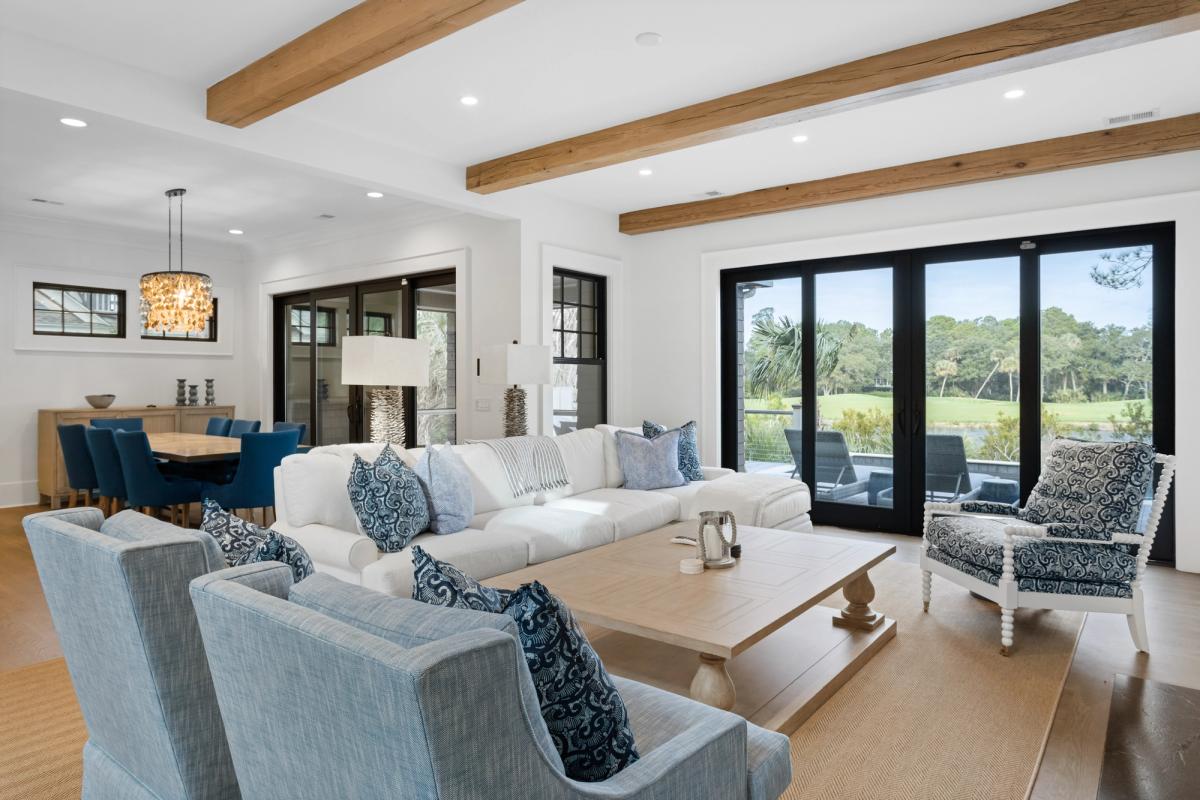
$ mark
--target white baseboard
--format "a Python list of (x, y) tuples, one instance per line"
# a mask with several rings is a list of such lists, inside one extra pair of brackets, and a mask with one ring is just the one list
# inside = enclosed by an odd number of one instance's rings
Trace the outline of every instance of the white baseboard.
[(15, 481), (17, 482), (0, 483), (0, 508), (34, 505), (39, 504), (40, 498), (37, 489), (36, 481)]

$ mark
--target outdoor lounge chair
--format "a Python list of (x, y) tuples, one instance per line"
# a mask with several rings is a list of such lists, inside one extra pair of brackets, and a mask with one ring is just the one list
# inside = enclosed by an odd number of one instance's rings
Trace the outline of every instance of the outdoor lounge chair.
[[(868, 480), (861, 476), (853, 463), (848, 446), (842, 433), (833, 429), (816, 432), (816, 495), (818, 499), (829, 501), (840, 501), (866, 491)], [(785, 433), (794, 463), (792, 478), (799, 477), (802, 461), (802, 433), (800, 429), (786, 428)]]

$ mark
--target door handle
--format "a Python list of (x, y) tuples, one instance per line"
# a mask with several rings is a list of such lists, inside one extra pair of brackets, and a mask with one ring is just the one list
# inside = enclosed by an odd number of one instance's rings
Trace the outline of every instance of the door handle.
[(901, 437), (907, 437), (906, 422), (907, 413), (906, 412), (906, 405), (902, 402), (895, 415), (896, 422), (895, 423)]

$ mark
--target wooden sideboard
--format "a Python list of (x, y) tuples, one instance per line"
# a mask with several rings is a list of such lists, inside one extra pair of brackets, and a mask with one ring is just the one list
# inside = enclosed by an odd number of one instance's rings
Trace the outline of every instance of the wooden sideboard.
[(143, 419), (143, 429), (148, 433), (169, 432), (204, 433), (210, 417), (235, 418), (235, 407), (230, 405), (208, 406), (113, 406), (106, 409), (76, 408), (42, 409), (38, 411), (38, 446), (37, 485), (42, 501), (48, 500), (53, 508), (60, 508), (63, 497), (70, 492), (57, 429), (59, 425), (80, 424), (87, 425), (91, 419), (139, 417)]

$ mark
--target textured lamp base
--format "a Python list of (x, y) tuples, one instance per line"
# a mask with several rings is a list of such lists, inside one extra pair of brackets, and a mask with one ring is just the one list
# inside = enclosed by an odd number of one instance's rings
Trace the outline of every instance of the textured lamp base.
[(526, 391), (518, 386), (512, 386), (505, 391), (505, 421), (504, 432), (506, 437), (524, 436), (528, 433), (526, 407)]
[(401, 388), (374, 388), (369, 391), (371, 406), (371, 441), (378, 443), (386, 443), (404, 447), (406, 435), (403, 408), (403, 397)]

